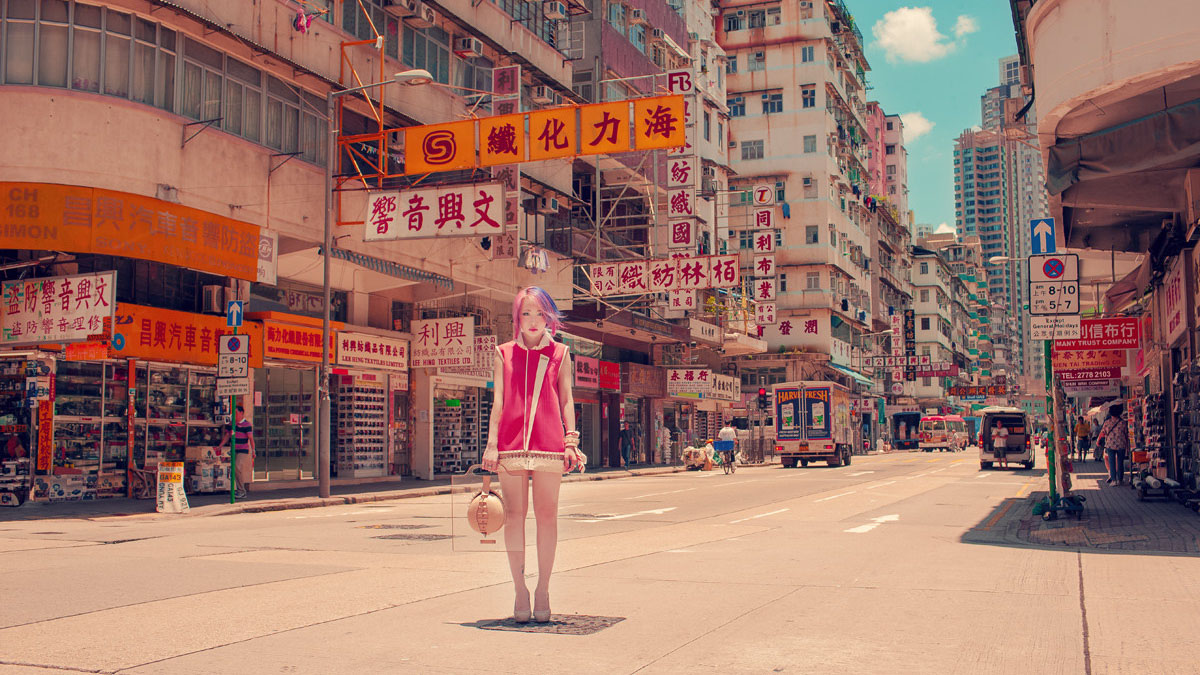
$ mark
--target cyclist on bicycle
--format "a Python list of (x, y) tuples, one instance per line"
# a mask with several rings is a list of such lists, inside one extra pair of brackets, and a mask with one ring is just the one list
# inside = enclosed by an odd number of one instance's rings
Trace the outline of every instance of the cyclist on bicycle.
[(732, 467), (735, 461), (735, 454), (736, 430), (727, 422), (718, 433), (718, 440), (714, 447), (721, 453), (722, 463)]

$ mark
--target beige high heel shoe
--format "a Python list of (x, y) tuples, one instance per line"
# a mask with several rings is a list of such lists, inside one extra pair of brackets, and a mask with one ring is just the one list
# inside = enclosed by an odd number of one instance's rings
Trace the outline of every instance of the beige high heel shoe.
[[(527, 623), (530, 621), (532, 614), (530, 609), (521, 610), (516, 607), (516, 603), (514, 603), (513, 620), (517, 623)], [(528, 600), (528, 591), (526, 591), (526, 596)]]
[[(548, 623), (551, 619), (551, 611), (549, 607), (549, 602), (548, 591), (545, 596), (546, 600), (545, 604), (546, 606), (545, 610), (537, 609), (533, 609), (532, 614), (533, 620), (538, 623)], [(536, 602), (538, 598), (538, 593), (534, 594), (535, 605), (540, 603)]]

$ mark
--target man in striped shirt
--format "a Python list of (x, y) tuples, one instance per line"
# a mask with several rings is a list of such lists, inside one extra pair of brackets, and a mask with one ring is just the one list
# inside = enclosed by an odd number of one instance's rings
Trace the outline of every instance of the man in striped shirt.
[[(239, 498), (244, 498), (248, 496), (248, 487), (252, 479), (255, 451), (252, 424), (246, 417), (243, 405), (238, 405), (236, 412), (236, 430), (234, 434), (236, 443), (235, 474), (236, 485), (235, 496)], [(230, 433), (227, 429), (220, 445), (227, 447), (230, 439)]]

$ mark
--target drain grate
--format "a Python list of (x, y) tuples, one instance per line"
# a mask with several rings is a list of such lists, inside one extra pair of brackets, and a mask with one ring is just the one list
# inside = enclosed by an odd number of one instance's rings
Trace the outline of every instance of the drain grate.
[(571, 514), (563, 514), (560, 518), (581, 518), (585, 519), (604, 518), (611, 518), (614, 514), (601, 514), (579, 513), (575, 513)]
[(436, 534), (393, 534), (389, 535), (383, 535), (372, 537), (376, 539), (392, 540), (415, 541), (437, 541), (452, 538), (452, 535)]
[(64, 532), (50, 531), (43, 532), (34, 532), (31, 534), (38, 535), (60, 535), (65, 534)]
[(586, 636), (597, 633), (625, 620), (625, 617), (614, 617), (579, 615), (557, 615), (552, 615), (550, 623), (541, 624), (532, 622), (528, 623), (517, 623), (510, 617), (499, 620), (481, 621), (462, 625), (487, 630)]
[(374, 525), (359, 526), (359, 529), (378, 529), (385, 530), (389, 529), (406, 530), (414, 530), (434, 527), (433, 525), (411, 524), (378, 524)]

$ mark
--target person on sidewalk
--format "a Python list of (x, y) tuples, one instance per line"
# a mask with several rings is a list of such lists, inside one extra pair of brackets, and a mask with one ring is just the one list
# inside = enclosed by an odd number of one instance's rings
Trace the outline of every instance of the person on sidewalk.
[(1091, 426), (1083, 416), (1079, 416), (1074, 429), (1074, 434), (1076, 438), (1075, 451), (1075, 456), (1081, 461), (1085, 459), (1089, 448), (1091, 432)]
[[(572, 363), (566, 345), (551, 338), (562, 327), (562, 316), (549, 294), (539, 287), (525, 287), (517, 293), (513, 306), (514, 340), (497, 347), (494, 371), (494, 401), (482, 465), (485, 470), (498, 472), (505, 506), (505, 545), (515, 591), (513, 619), (523, 624), (532, 618), (542, 624), (550, 621), (549, 585), (554, 563), (558, 534), (557, 524), (560, 487), (563, 473), (586, 466), (586, 457), (578, 449), (580, 439), (574, 414)], [(526, 583), (525, 522), (528, 511), (530, 479), (537, 532), (538, 581), (531, 601)]]
[(626, 468), (630, 467), (630, 454), (632, 447), (631, 435), (632, 433), (629, 428), (621, 429), (619, 443), (620, 451), (622, 462), (622, 466)]
[[(248, 487), (253, 479), (253, 467), (256, 454), (253, 436), (253, 428), (251, 423), (246, 417), (243, 405), (238, 405), (236, 411), (236, 431), (234, 435), (236, 442), (236, 456), (234, 465), (236, 486), (235, 497), (244, 498), (248, 496)], [(221, 447), (228, 447), (230, 438), (230, 432), (226, 430), (221, 442)]]
[(1123, 406), (1115, 405), (1109, 409), (1108, 417), (1102, 427), (1100, 435), (1103, 440), (1108, 464), (1109, 474), (1108, 485), (1121, 485), (1123, 481), (1124, 456), (1129, 447), (1128, 428), (1123, 416)]

